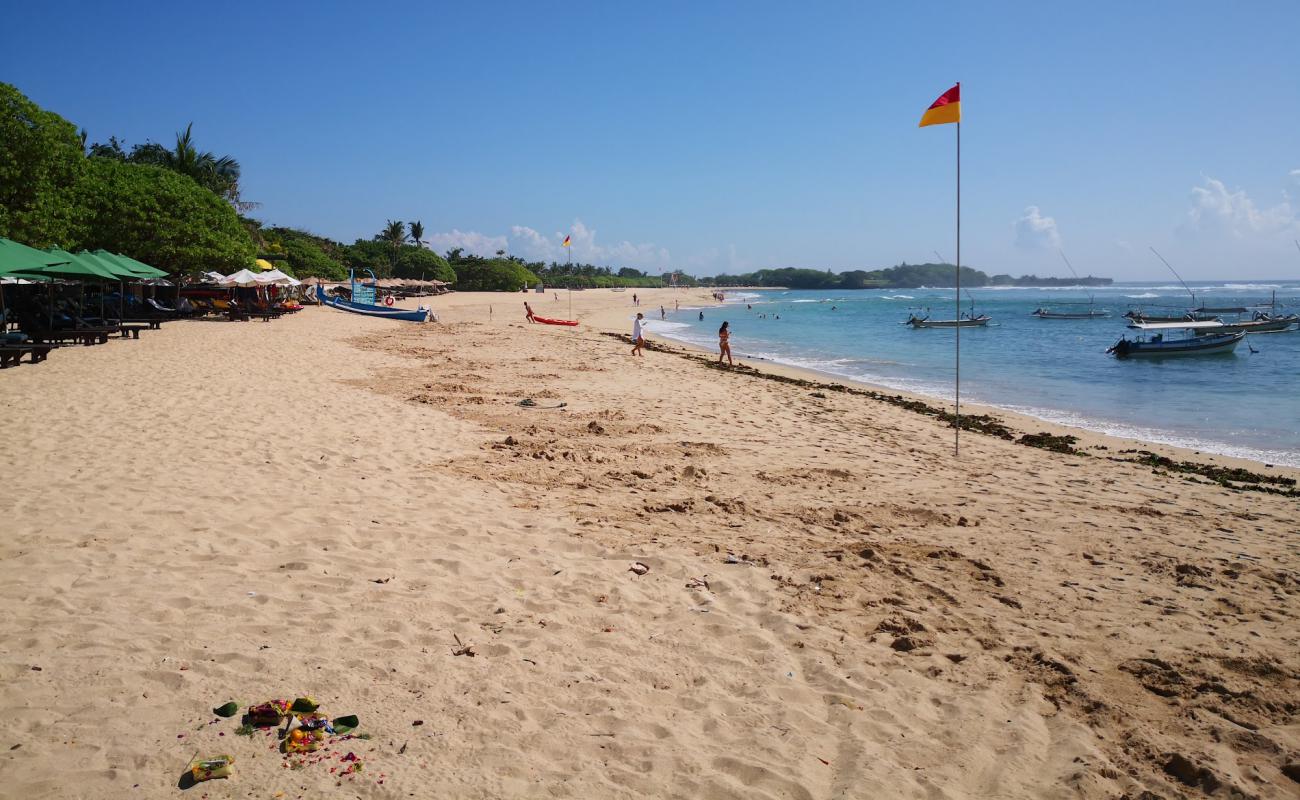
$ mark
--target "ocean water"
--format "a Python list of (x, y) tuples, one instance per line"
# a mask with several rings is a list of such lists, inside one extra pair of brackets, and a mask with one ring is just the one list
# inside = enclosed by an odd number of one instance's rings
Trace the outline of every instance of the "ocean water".
[[(961, 330), (961, 388), (963, 401), (992, 405), (1055, 422), (1107, 433), (1300, 468), (1300, 332), (1248, 336), (1233, 354), (1177, 358), (1116, 360), (1104, 350), (1129, 331), (1121, 314), (1138, 306), (1150, 314), (1182, 313), (1191, 305), (1187, 291), (1174, 283), (1146, 282), (1099, 288), (984, 288), (963, 292), (962, 307), (992, 316), (989, 327)], [(731, 292), (722, 308), (684, 308), (661, 321), (651, 312), (649, 329), (667, 337), (716, 349), (718, 328), (723, 319), (731, 323), (733, 352), (744, 359), (763, 359), (952, 401), (954, 369), (954, 330), (913, 328), (903, 325), (911, 311), (947, 320), (954, 316), (955, 292), (950, 288), (900, 290)], [(1191, 283), (1200, 306), (1236, 306), (1269, 301), (1275, 290), (1279, 311), (1300, 312), (1300, 281), (1234, 281)], [(1112, 317), (1092, 320), (1042, 320), (1029, 315), (1038, 307), (1055, 303), (1088, 303), (1090, 295), (1095, 309), (1109, 309)]]

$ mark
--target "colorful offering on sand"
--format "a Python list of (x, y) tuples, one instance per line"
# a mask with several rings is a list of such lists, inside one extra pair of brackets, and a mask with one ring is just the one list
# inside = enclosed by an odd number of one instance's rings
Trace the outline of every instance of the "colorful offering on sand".
[(194, 781), (199, 782), (220, 778), (229, 778), (232, 773), (231, 766), (235, 760), (233, 756), (227, 755), (222, 755), (204, 759), (196, 757), (190, 762), (189, 771)]
[(278, 726), (282, 720), (289, 713), (290, 705), (286, 700), (272, 700), (268, 702), (252, 706), (248, 710), (248, 720), (250, 724), (259, 727)]

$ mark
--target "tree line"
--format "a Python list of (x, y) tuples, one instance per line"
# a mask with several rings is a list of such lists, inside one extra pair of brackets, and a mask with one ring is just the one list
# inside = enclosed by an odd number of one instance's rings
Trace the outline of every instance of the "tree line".
[[(944, 263), (904, 264), (873, 270), (851, 270), (839, 273), (803, 268), (766, 269), (738, 275), (721, 274), (709, 280), (707, 284), (721, 287), (736, 286), (781, 287), (795, 289), (888, 289), (953, 286), (955, 265)], [(1029, 274), (1018, 278), (1006, 274), (989, 275), (980, 270), (964, 266), (961, 270), (961, 285), (973, 288), (987, 286), (1041, 286), (1074, 285), (1104, 286), (1113, 283), (1111, 278), (1041, 278)]]

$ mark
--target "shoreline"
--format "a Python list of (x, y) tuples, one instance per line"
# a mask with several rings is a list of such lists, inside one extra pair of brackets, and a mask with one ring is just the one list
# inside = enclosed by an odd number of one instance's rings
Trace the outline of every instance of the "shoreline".
[[(1048, 419), (1026, 412), (978, 401), (962, 402), (963, 416), (969, 408), (975, 414), (1006, 417), (1022, 430), (1037, 427), (1058, 436), (1069, 435), (1076, 436), (1084, 446), (1104, 445), (1113, 449), (1137, 447), (1150, 450), (1164, 456), (1189, 461), (1208, 461), (1218, 466), (1260, 470), (1300, 479), (1300, 463), (1292, 464), (1218, 451), (1214, 442), (1199, 447), (1115, 433), (1075, 424)], [(894, 394), (922, 402), (942, 404), (947, 410), (954, 406), (951, 399), (835, 374), (813, 368), (755, 356), (744, 356), (748, 361), (761, 364), (775, 373), (817, 381), (843, 383), (882, 393)], [(651, 338), (717, 357), (717, 350), (655, 330), (651, 319), (646, 331)], [(699, 308), (727, 308), (735, 303), (700, 304)], [(1281, 458), (1300, 461), (1300, 454), (1278, 453)], [(1224, 444), (1219, 446), (1229, 449), (1233, 446)], [(738, 364), (742, 356), (736, 355)]]

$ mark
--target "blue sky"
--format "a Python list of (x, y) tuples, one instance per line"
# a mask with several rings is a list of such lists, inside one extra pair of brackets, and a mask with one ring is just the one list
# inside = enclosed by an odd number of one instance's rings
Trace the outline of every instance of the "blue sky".
[(928, 103), (959, 79), (963, 85), (963, 262), (993, 271), (1066, 275), (1058, 245), (1079, 271), (1130, 280), (1168, 277), (1147, 246), (1155, 245), (1188, 279), (1300, 278), (1300, 45), (1300, 2), (985, 3), (392, 3), (27, 3), (5, 0), (0, 77), (87, 130), (91, 140), (168, 141), (191, 120), (201, 146), (242, 161), (244, 197), (263, 203), (256, 216), (348, 241), (375, 233), (387, 219), (421, 219), (439, 251), (453, 245), (563, 259), (558, 240), (573, 232), (576, 258), (660, 270), (677, 267), (700, 274), (778, 266), (867, 268), (953, 257), (954, 126), (915, 127)]

